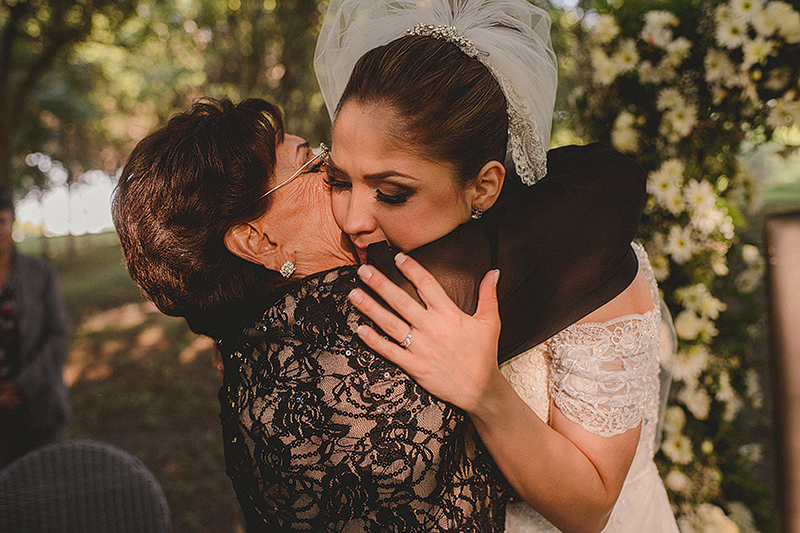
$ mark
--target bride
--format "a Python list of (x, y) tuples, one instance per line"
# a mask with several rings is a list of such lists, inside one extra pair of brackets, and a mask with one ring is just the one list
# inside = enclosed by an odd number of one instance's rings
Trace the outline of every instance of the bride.
[[(441, 288), (413, 261), (399, 255), (398, 267), (415, 285), (425, 307), (391, 284), (373, 267), (361, 267), (362, 280), (406, 319), (400, 322), (360, 289), (351, 294), (353, 303), (400, 344), (390, 342), (365, 325), (357, 331), (368, 345), (403, 368), (432, 394), (467, 411), (487, 448), (521, 500), (508, 506), (506, 531), (677, 532), (677, 526), (653, 460), (659, 409), (659, 345), (661, 306), (655, 281), (643, 248), (636, 246), (640, 269), (633, 284), (618, 297), (537, 346), (506, 359), (503, 353), (508, 316), (501, 335), (496, 310), (487, 301), (498, 301), (486, 288), (474, 317), (460, 312)], [(412, 73), (434, 60), (443, 73), (457, 68), (457, 63), (480, 60), (505, 95), (510, 134), (510, 152), (520, 177), (530, 185), (543, 175), (545, 134), (549, 132), (555, 82), (547, 14), (521, 1), (465, 1), (389, 2), (344, 0), (331, 2), (318, 46), (316, 66), (326, 101), (334, 119), (333, 147), (328, 169), (337, 221), (361, 251), (372, 242), (386, 240), (406, 251), (430, 239), (430, 227), (450, 207), (424, 200), (437, 176), (407, 173), (400, 177), (393, 169), (412, 156), (374, 139), (397, 139), (397, 123), (414, 124), (413, 97), (403, 101), (403, 77), (382, 76), (381, 69)], [(412, 35), (446, 41), (463, 52), (449, 63), (421, 53), (402, 36), (408, 29)], [(388, 211), (384, 189), (402, 191), (403, 180), (414, 182), (418, 203), (399, 202)], [(524, 26), (546, 36), (547, 47), (543, 49), (520, 28)], [(425, 210), (430, 214), (427, 224), (397, 224), (397, 220), (417, 220)], [(503, 364), (496, 366), (498, 336)], [(430, 138), (423, 145), (433, 152), (436, 139)], [(379, 86), (370, 93), (370, 81)]]

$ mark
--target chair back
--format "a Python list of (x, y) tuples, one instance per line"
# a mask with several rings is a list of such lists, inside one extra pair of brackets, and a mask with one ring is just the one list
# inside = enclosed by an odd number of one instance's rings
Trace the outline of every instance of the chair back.
[(37, 449), (16, 460), (0, 472), (0, 532), (5, 533), (168, 533), (171, 529), (169, 508), (161, 487), (148, 468), (126, 451), (104, 443), (92, 441), (66, 441)]

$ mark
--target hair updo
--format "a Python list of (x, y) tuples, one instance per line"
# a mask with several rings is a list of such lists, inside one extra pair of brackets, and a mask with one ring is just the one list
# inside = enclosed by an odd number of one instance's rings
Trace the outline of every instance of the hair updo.
[(508, 122), (505, 97), (499, 84), (489, 70), (480, 60), (467, 56), (455, 45), (447, 41), (427, 36), (408, 35), (368, 51), (356, 63), (337, 107), (336, 114), (351, 100), (360, 104), (379, 104), (391, 108), (397, 121), (392, 123), (390, 133), (396, 140), (428, 159), (449, 163), (456, 169), (458, 181), (463, 187), (476, 177), (483, 166), (492, 159), (504, 163), (508, 136)]

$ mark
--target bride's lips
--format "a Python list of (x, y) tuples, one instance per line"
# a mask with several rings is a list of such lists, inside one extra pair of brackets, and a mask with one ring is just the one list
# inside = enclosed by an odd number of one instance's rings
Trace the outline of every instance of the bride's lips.
[(367, 262), (367, 248), (365, 247), (361, 248), (363, 247), (356, 246), (354, 243), (354, 249), (355, 249), (359, 259), (360, 264), (366, 264)]

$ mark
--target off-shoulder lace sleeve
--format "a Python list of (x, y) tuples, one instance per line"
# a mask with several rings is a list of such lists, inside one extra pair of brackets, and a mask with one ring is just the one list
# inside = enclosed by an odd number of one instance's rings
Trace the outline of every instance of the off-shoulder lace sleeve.
[[(641, 422), (650, 399), (658, 396), (659, 382), (658, 352), (660, 324), (660, 308), (654, 305), (653, 309), (643, 314), (625, 315), (603, 323), (590, 323), (574, 324), (551, 338), (548, 342), (551, 357), (550, 396), (564, 415), (587, 430), (605, 437), (617, 435), (635, 427)], [(634, 245), (650, 285), (652, 301), (657, 301), (658, 294), (647, 259), (638, 245)]]
[(643, 315), (630, 315), (602, 324), (577, 324), (554, 336), (549, 342), (552, 357), (550, 395), (564, 415), (587, 430), (605, 437), (617, 435), (637, 426), (641, 422), (647, 398), (652, 395), (654, 376), (658, 376), (657, 361), (653, 350), (658, 323), (656, 313), (651, 311)]

